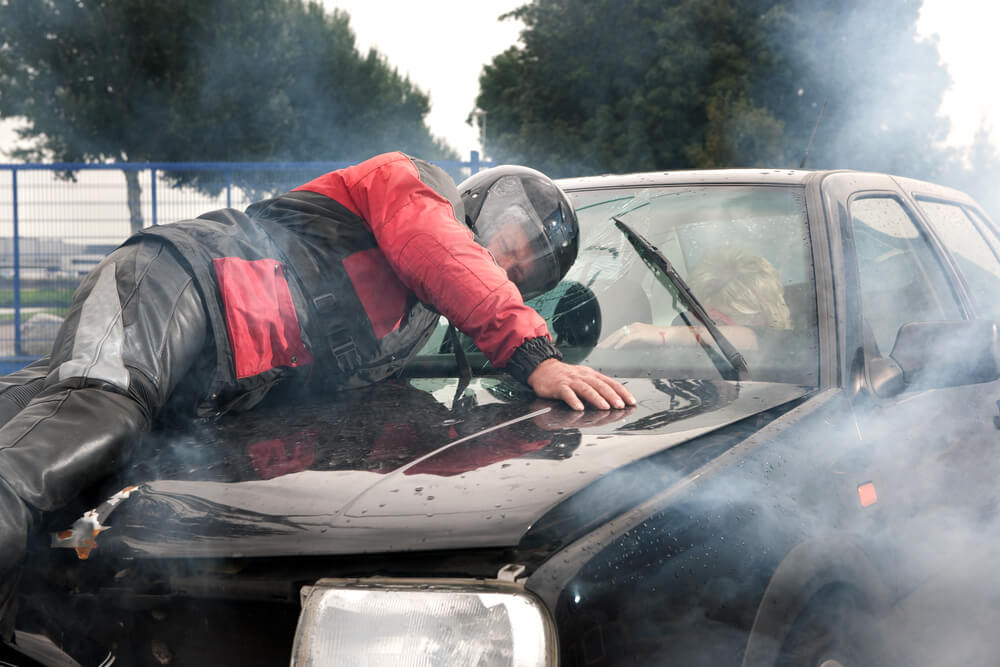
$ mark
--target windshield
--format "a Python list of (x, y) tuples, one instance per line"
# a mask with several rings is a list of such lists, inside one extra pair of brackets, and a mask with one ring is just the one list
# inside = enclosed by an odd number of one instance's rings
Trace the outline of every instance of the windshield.
[[(755, 380), (815, 385), (818, 377), (817, 313), (812, 263), (802, 187), (753, 186), (671, 186), (568, 191), (581, 221), (581, 244), (578, 259), (558, 287), (528, 302), (543, 315), (567, 361), (588, 364), (607, 374), (620, 377), (696, 378), (717, 379), (721, 376), (717, 345), (674, 293), (663, 285), (613, 222), (616, 217), (650, 241), (668, 259), (721, 330), (746, 359)], [(450, 347), (442, 325), (417, 359), (417, 369), (438, 358), (437, 371), (456, 373)], [(475, 373), (488, 370), (488, 364), (466, 338), (462, 337)]]

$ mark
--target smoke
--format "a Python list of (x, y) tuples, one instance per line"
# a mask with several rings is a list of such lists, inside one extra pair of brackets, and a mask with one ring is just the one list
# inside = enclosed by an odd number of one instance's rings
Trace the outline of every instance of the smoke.
[(938, 115), (941, 98), (949, 82), (933, 41), (917, 40), (916, 27), (918, 4), (899, 0), (885, 3), (846, 2), (831, 6), (827, 3), (795, 2), (776, 7), (760, 18), (766, 33), (765, 48), (774, 52), (776, 66), (754, 83), (753, 97), (784, 123), (785, 164), (779, 166), (798, 166), (809, 148), (807, 167), (825, 169), (844, 168), (887, 172), (916, 177), (937, 176), (938, 154), (931, 148), (947, 133), (947, 121)]
[[(775, 410), (662, 455), (642, 474), (623, 471), (610, 487), (660, 489), (659, 493), (568, 546), (537, 572), (530, 583), (550, 602), (559, 601), (559, 615), (574, 637), (591, 637), (566, 650), (597, 659), (595, 636), (610, 650), (638, 652), (648, 661), (718, 664), (741, 656), (751, 626), (751, 664), (772, 664), (774, 656), (792, 652), (791, 664), (816, 664), (835, 657), (847, 664), (922, 665), (989, 663), (998, 645), (981, 618), (1000, 596), (991, 568), (998, 541), (995, 447), (1000, 423), (997, 334), (987, 322), (907, 322), (959, 318), (952, 291), (933, 277), (941, 267), (919, 247), (924, 241), (887, 212), (865, 216), (859, 206), (854, 227), (870, 237), (879, 229), (877, 242), (856, 232), (864, 302), (838, 305), (846, 326), (842, 388), (818, 393), (789, 412)], [(683, 274), (689, 271), (693, 231), (669, 231), (669, 222), (682, 220), (695, 229), (701, 220), (727, 220), (726, 234), (708, 237), (713, 245), (763, 238), (764, 220), (752, 218), (751, 199), (707, 194), (688, 188), (616, 201), (607, 192), (576, 195), (581, 218), (611, 210), (661, 247)], [(975, 254), (969, 235), (955, 241), (962, 214), (941, 221), (946, 245), (957, 244), (963, 271), (979, 268), (974, 294), (980, 312), (993, 313), (1000, 302), (1000, 266), (979, 237), (985, 256)], [(639, 263), (626, 245), (611, 232), (583, 238), (582, 273), (608, 272), (625, 281)], [(778, 242), (760, 244), (763, 252), (786, 272), (794, 255)], [(608, 497), (582, 501), (564, 514), (607, 512)], [(732, 448), (716, 459), (706, 454), (701, 467), (685, 467), (728, 437)], [(773, 371), (750, 360), (755, 379), (774, 380)], [(672, 312), (652, 303), (655, 323), (671, 323)], [(560, 564), (588, 560), (582, 573)], [(789, 211), (772, 204), (764, 209), (776, 217)], [(819, 654), (823, 637), (832, 640), (830, 653)], [(886, 299), (875, 303), (873, 288), (886, 290)], [(781, 239), (795, 239), (785, 220)], [(871, 273), (879, 261), (893, 269)], [(594, 608), (614, 611), (595, 617)]]
[[(770, 599), (790, 610), (783, 626), (763, 614), (753, 640), (760, 653), (788, 648), (811, 627), (801, 624), (827, 617), (827, 630), (844, 632), (844, 643), (874, 642), (882, 664), (961, 664), (990, 661), (992, 636), (988, 623), (1000, 594), (991, 570), (996, 552), (996, 381), (939, 388), (941, 378), (924, 377), (918, 386), (903, 363), (896, 383), (912, 383), (899, 394), (874, 395), (862, 378), (896, 371), (890, 363), (877, 367), (856, 353), (871, 342), (849, 330), (831, 382), (842, 382), (844, 391), (820, 390), (790, 411), (775, 409), (653, 458), (651, 465), (622, 471), (623, 489), (655, 493), (650, 500), (633, 497), (618, 517), (567, 547), (563, 556), (593, 552), (588, 581), (580, 583), (579, 597), (605, 595), (621, 610), (618, 618), (573, 618), (585, 639), (595, 627), (618, 639), (603, 648), (632, 648), (627, 637), (658, 638), (662, 659), (711, 665), (742, 650), (746, 629), (757, 623), (755, 594), (765, 588), (776, 565), (786, 577)], [(907, 31), (885, 34), (889, 9), (859, 6), (821, 42), (804, 38), (803, 25), (827, 25), (821, 10), (776, 33), (773, 46), (808, 73), (812, 83), (763, 93), (788, 104), (776, 104), (788, 141), (781, 158), (795, 167), (815, 129), (809, 166), (863, 168), (929, 177), (939, 168), (927, 146), (941, 137), (942, 125), (934, 114), (943, 82), (934, 63), (923, 78), (912, 65), (931, 63), (931, 48), (910, 43)], [(262, 478), (315, 464), (317, 450), (310, 437), (298, 443), (266, 441), (246, 454)], [(273, 119), (274, 136), (281, 136), (297, 95), (259, 93), (285, 73), (260, 69), (237, 101), (247, 112)], [(661, 382), (646, 414), (623, 424), (618, 435), (662, 427), (670, 416), (649, 414), (665, 397), (703, 418), (696, 386)], [(227, 84), (247, 70), (225, 52), (204, 47), (218, 67), (197, 90), (198, 103), (213, 110)], [(546, 462), (555, 475), (564, 456), (569, 460), (594, 447), (610, 448), (606, 433), (581, 424), (578, 437)], [(954, 339), (936, 335), (916, 357), (968, 360), (971, 345), (956, 330)], [(632, 251), (617, 238), (587, 241), (603, 252), (588, 268), (589, 275)], [(171, 451), (180, 470), (201, 465), (204, 448), (179, 442)], [(733, 105), (747, 114), (731, 124), (734, 145), (761, 122), (756, 110)], [(444, 486), (463, 461), (439, 460), (427, 475)], [(255, 142), (235, 123), (219, 131), (226, 143)], [(337, 450), (340, 456), (357, 455), (347, 464), (371, 463), (370, 452)], [(591, 498), (590, 516), (602, 516), (608, 497)], [(861, 626), (846, 601), (870, 606)], [(796, 579), (789, 569), (814, 567), (815, 577)], [(425, 447), (432, 439), (418, 433), (402, 444)], [(341, 436), (343, 422), (321, 434), (331, 440)], [(321, 80), (310, 77), (299, 92), (306, 96)], [(840, 317), (851, 318), (851, 303), (838, 303)], [(309, 108), (341, 119), (340, 108)], [(537, 574), (544, 583), (562, 559)], [(281, 150), (260, 137), (263, 154)], [(642, 267), (632, 256), (623, 273)], [(379, 140), (403, 141), (404, 136), (387, 133)], [(383, 409), (402, 413), (398, 400)], [(635, 205), (617, 210), (622, 215), (639, 210)], [(435, 433), (435, 444), (454, 436)], [(400, 433), (389, 433), (393, 444), (400, 444)], [(319, 136), (298, 126), (311, 141)], [(599, 293), (597, 280), (585, 284)], [(661, 288), (647, 279), (646, 289)]]
[[(884, 3), (793, 3), (794, 12), (770, 11), (760, 19), (767, 29), (766, 48), (772, 50), (779, 65), (753, 85), (752, 99), (780, 121), (783, 153), (778, 162), (766, 159), (767, 152), (745, 151), (736, 158), (756, 158), (747, 164), (825, 169), (851, 169), (882, 172), (932, 181), (971, 193), (994, 218), (1000, 210), (995, 185), (1000, 175), (1000, 158), (990, 138), (991, 128), (984, 121), (969, 147), (947, 143), (951, 122), (942, 112), (942, 101), (954, 82), (942, 61), (936, 36), (923, 34), (935, 26), (917, 26), (921, 4), (903, 0)], [(728, 139), (735, 145), (748, 141), (748, 133), (760, 133), (764, 125), (745, 121), (760, 109), (732, 108), (725, 122)]]
[[(839, 642), (824, 658), (844, 661), (858, 650), (858, 664), (902, 665), (989, 664), (996, 648), (993, 632), (983, 632), (998, 594), (991, 558), (996, 553), (995, 466), (981, 459), (995, 442), (988, 419), (954, 419), (955, 406), (944, 401), (939, 391), (904, 395), (896, 406), (856, 409), (872, 402), (864, 397), (853, 405), (846, 396), (818, 395), (757, 431), (676, 484), (678, 466), (706, 444), (688, 443), (689, 452), (663, 456), (640, 477), (619, 479), (619, 485), (662, 490), (650, 501), (610, 521), (556, 555), (528, 584), (545, 597), (561, 595), (560, 615), (571, 638), (602, 636), (606, 649), (638, 653), (641, 661), (668, 660), (698, 665), (728, 664), (746, 648), (746, 629), (756, 629), (750, 639), (751, 655), (770, 665), (770, 658), (792, 650), (807, 629)], [(982, 385), (959, 389), (970, 414), (982, 409)], [(792, 664), (818, 664), (819, 636), (805, 644)], [(879, 500), (865, 507), (857, 488), (872, 483)], [(589, 561), (583, 573), (563, 570), (562, 562)], [(768, 584), (768, 598), (758, 611), (756, 595)], [(606, 617), (595, 619), (593, 609), (607, 610)], [(596, 510), (578, 504), (577, 513)]]

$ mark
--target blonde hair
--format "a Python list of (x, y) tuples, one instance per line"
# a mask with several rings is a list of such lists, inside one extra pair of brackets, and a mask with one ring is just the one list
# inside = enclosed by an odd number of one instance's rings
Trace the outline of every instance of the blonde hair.
[(732, 320), (734, 324), (760, 326), (787, 330), (792, 328), (790, 312), (784, 298), (784, 290), (778, 271), (767, 259), (741, 248), (725, 248), (708, 254), (691, 270), (688, 280), (691, 289), (709, 309), (716, 309)]

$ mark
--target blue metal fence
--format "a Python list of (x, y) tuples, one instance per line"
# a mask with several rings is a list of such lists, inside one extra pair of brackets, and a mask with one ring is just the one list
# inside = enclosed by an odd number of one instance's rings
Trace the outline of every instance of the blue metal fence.
[[(223, 207), (244, 208), (252, 202), (294, 187), (326, 172), (354, 164), (350, 162), (293, 162), (225, 163), (189, 162), (185, 163), (104, 163), (0, 164), (0, 375), (16, 370), (48, 351), (78, 283), (108, 252), (130, 236), (134, 228), (195, 217), (206, 211)], [(469, 161), (436, 161), (457, 179), (491, 165), (472, 150)]]

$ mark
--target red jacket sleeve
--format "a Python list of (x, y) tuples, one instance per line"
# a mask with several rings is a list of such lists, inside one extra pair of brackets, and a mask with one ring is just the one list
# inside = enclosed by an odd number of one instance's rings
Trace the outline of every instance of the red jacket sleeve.
[[(431, 305), (459, 329), (471, 337), (495, 366), (503, 367), (517, 348), (526, 340), (542, 336), (550, 338), (546, 323), (537, 312), (524, 304), (519, 291), (485, 249), (477, 243), (468, 227), (457, 219), (449, 201), (422, 181), (412, 159), (401, 153), (389, 153), (323, 177), (337, 181), (325, 184), (315, 181), (306, 188), (319, 189), (353, 210), (369, 225), (383, 254), (398, 277), (423, 302)], [(350, 196), (345, 202), (338, 192)]]

